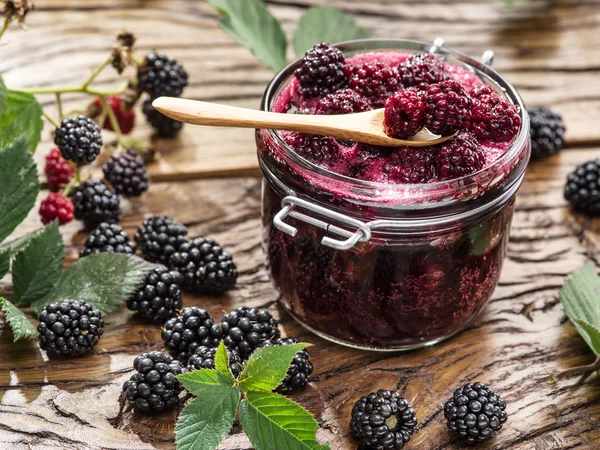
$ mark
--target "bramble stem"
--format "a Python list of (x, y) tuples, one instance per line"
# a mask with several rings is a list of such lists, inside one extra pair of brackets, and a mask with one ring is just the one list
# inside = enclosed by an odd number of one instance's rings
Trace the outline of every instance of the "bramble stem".
[(122, 94), (126, 90), (127, 86), (125, 86), (117, 90), (99, 90), (93, 89), (89, 87), (85, 87), (80, 86), (78, 87), (74, 86), (64, 87), (35, 88), (25, 89), (20, 89), (20, 91), (32, 94), (52, 94), (75, 93), (88, 93), (88, 94), (100, 96), (117, 95)]
[(114, 112), (107, 102), (105, 96), (99, 96), (104, 112), (108, 115), (109, 121), (113, 130), (116, 135), (118, 142), (119, 146), (123, 137), (118, 121)]
[(43, 115), (50, 123), (56, 127), (60, 126), (59, 125), (46, 111), (43, 111)]
[(88, 78), (82, 85), (82, 89), (85, 91), (88, 87), (94, 80), (104, 69), (111, 61), (113, 55), (109, 55), (109, 56), (101, 65), (96, 68)]
[(559, 379), (568, 377), (572, 375), (581, 374), (588, 375), (595, 371), (600, 370), (600, 358), (599, 356), (593, 364), (571, 368), (563, 371), (555, 375), (555, 379)]
[(55, 94), (57, 106), (59, 115), (59, 119), (62, 121), (64, 118), (62, 102), (61, 96), (60, 92)]
[[(68, 197), (74, 186), (79, 183), (81, 177), (77, 176), (75, 177), (73, 177), (65, 187), (63, 191), (63, 195), (67, 197)], [(79, 174), (79, 169), (76, 170), (77, 175)]]

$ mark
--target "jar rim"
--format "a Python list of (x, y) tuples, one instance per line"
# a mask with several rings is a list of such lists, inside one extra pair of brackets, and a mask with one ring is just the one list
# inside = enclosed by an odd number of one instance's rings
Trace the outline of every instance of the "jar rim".
[[(506, 79), (490, 66), (456, 50), (422, 41), (389, 38), (391, 39), (367, 39), (345, 41), (333, 45), (345, 52), (383, 51), (388, 50), (428, 53), (452, 59), (493, 83), (517, 108), (521, 121), (519, 132), (506, 151), (491, 164), (472, 174), (451, 180), (430, 183), (398, 184), (361, 180), (337, 173), (317, 165), (300, 155), (286, 143), (277, 130), (263, 130), (283, 148), (286, 154), (294, 163), (316, 175), (333, 181), (351, 191), (372, 192), (407, 193), (401, 198), (417, 200), (410, 193), (417, 193), (422, 198), (442, 198), (453, 197), (453, 193), (470, 191), (483, 178), (500, 181), (495, 174), (502, 168), (506, 167), (521, 154), (529, 139), (529, 117), (523, 101), (514, 87)], [(275, 75), (265, 90), (261, 103), (261, 109), (266, 111), (270, 110), (280, 87), (293, 76), (294, 71), (301, 61), (301, 57), (290, 63)], [(522, 168), (521, 173), (525, 170), (526, 163)], [(520, 172), (515, 178), (519, 179)]]

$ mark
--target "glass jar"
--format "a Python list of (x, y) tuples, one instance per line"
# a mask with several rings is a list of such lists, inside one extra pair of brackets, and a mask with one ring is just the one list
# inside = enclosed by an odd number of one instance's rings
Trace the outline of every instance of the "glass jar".
[[(348, 346), (376, 350), (404, 350), (434, 344), (462, 330), (485, 306), (497, 285), (505, 254), (516, 193), (522, 182), (530, 154), (529, 121), (525, 107), (515, 89), (488, 65), (445, 47), (438, 40), (434, 45), (406, 40), (364, 40), (338, 44), (347, 56), (358, 52), (393, 50), (405, 52), (431, 52), (471, 71), (517, 106), (522, 120), (521, 130), (505, 153), (491, 165), (472, 175), (455, 180), (425, 184), (387, 184), (358, 180), (334, 173), (309, 162), (287, 146), (275, 130), (256, 130), (256, 138), (260, 165), (264, 175), (262, 199), (263, 242), (268, 268), (283, 307), (302, 325), (322, 337)], [(295, 61), (279, 73), (267, 87), (261, 109), (270, 110), (274, 101), (289, 82), (299, 62)]]

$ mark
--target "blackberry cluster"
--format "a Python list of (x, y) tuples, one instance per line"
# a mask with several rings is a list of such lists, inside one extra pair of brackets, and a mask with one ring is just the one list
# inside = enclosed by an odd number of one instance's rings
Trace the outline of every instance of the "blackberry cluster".
[(190, 242), (183, 243), (176, 252), (172, 254), (169, 260), (169, 267), (180, 272), (183, 276), (182, 287), (190, 291), (209, 294), (219, 294), (231, 289), (235, 286), (238, 274), (237, 269), (231, 256), (223, 250), (217, 242), (210, 238), (197, 238)]
[(226, 346), (237, 351), (245, 361), (254, 350), (260, 346), (264, 341), (275, 339), (280, 337), (280, 333), (277, 322), (267, 310), (258, 310), (254, 308), (242, 307), (238, 307), (237, 309), (224, 315), (221, 325), (223, 340)]
[(136, 244), (129, 240), (129, 236), (120, 225), (103, 222), (90, 233), (86, 239), (84, 246), (80, 253), (80, 257), (84, 257), (91, 254), (104, 253), (114, 253), (135, 254), (136, 248)]
[(184, 88), (187, 86), (188, 76), (184, 68), (174, 59), (159, 53), (150, 52), (146, 55), (144, 63), (138, 69), (138, 90), (141, 92), (147, 92), (152, 99), (163, 96), (179, 97), (182, 93)]
[(181, 275), (177, 272), (171, 272), (165, 267), (157, 267), (148, 275), (139, 288), (126, 302), (127, 308), (138, 313), (144, 318), (154, 320), (165, 320), (175, 315), (177, 310), (181, 310), (183, 305), (179, 286), (181, 279)]
[(172, 359), (162, 352), (153, 352), (143, 353), (135, 358), (133, 366), (136, 372), (123, 386), (123, 392), (129, 403), (139, 410), (145, 412), (159, 412), (175, 406), (179, 404), (179, 397), (182, 387), (176, 376), (183, 372), (180, 362)]
[(195, 353), (196, 349), (201, 346), (210, 347), (217, 347), (222, 337), (222, 331), (221, 326), (215, 324), (213, 319), (209, 313), (205, 310), (197, 307), (185, 307), (179, 315), (168, 320), (164, 324), (161, 336), (166, 348), (171, 356), (181, 361), (187, 361), (190, 356)]
[(37, 330), (39, 334), (39, 342), (41, 348), (53, 354), (65, 356), (78, 356), (87, 353), (96, 345), (104, 330), (101, 312), (85, 302), (77, 300), (65, 300), (60, 302), (52, 303), (43, 308), (38, 317), (39, 323)]
[(575, 210), (591, 216), (600, 216), (600, 159), (587, 162), (576, 167), (576, 169), (567, 176), (567, 180), (564, 189), (564, 198), (571, 203)]
[(400, 81), (405, 88), (412, 87), (417, 87), (422, 90), (427, 89), (430, 85), (444, 81), (446, 78), (445, 66), (443, 60), (431, 54), (416, 54), (410, 56), (398, 65), (398, 73)]
[(106, 185), (101, 181), (97, 179), (90, 179), (78, 186), (71, 192), (70, 197), (73, 203), (75, 210), (75, 218), (83, 221), (86, 227), (91, 229), (103, 222), (114, 223), (118, 222), (121, 218), (121, 214), (119, 197)]
[(473, 132), (481, 139), (489, 139), (498, 142), (506, 142), (511, 140), (518, 132), (521, 124), (521, 120), (517, 110), (514, 105), (493, 93), (488, 95), (481, 94), (472, 107), (470, 127)]
[(52, 192), (41, 202), (39, 212), (43, 224), (50, 224), (53, 220), (58, 219), (60, 225), (68, 223), (72, 221), (74, 216), (74, 206), (72, 201), (59, 192)]
[(425, 105), (419, 94), (413, 91), (407, 90), (399, 90), (387, 99), (385, 104), (384, 121), (384, 127), (387, 135), (398, 139), (406, 139), (416, 134), (423, 127), (423, 117)]
[(401, 449), (412, 437), (417, 421), (414, 409), (410, 407), (407, 401), (396, 392), (380, 389), (376, 393), (372, 393), (358, 400), (353, 407), (350, 427), (352, 435), (360, 442), (360, 448), (366, 450), (384, 450)]
[(472, 102), (469, 96), (459, 82), (452, 80), (447, 80), (436, 84), (430, 85), (426, 92), (424, 116), (424, 124), (432, 133), (444, 136), (450, 135), (461, 129), (465, 128), (468, 123), (471, 113)]
[[(308, 350), (304, 349), (298, 352), (294, 357), (284, 379), (277, 388), (277, 391), (284, 393), (291, 392), (304, 387), (308, 384), (308, 377), (313, 373), (313, 366), (310, 360)], [(300, 343), (299, 339), (293, 338), (277, 338), (263, 342), (260, 346), (260, 348), (272, 346), (277, 346), (290, 345)]]
[(561, 116), (555, 113), (548, 108), (543, 106), (537, 106), (528, 110), (530, 118), (530, 132), (532, 147), (532, 158), (539, 159), (553, 155), (563, 148), (565, 141), (564, 135), (566, 128)]
[(437, 180), (437, 174), (435, 160), (435, 153), (431, 151), (423, 151), (422, 149), (405, 146), (397, 149), (391, 153), (385, 166), (383, 167), (383, 171), (388, 174), (389, 178), (395, 182), (402, 183), (426, 183), (432, 181)]
[(45, 160), (45, 172), (47, 179), (49, 189), (53, 192), (58, 192), (66, 186), (74, 176), (75, 170), (68, 161), (63, 158), (59, 149), (55, 148), (50, 151)]
[(445, 403), (444, 411), (450, 430), (456, 432), (461, 439), (470, 444), (480, 443), (489, 439), (502, 428), (508, 417), (505, 411), (506, 406), (504, 401), (495, 393), (480, 382), (472, 384), (467, 384), (463, 387), (456, 390), (453, 397)]
[(322, 165), (334, 160), (338, 154), (338, 150), (334, 140), (330, 137), (295, 132), (291, 132), (286, 134), (285, 141), (291, 146), (292, 146), (299, 155), (314, 163)]
[(56, 129), (54, 141), (58, 147), (64, 159), (72, 161), (79, 165), (84, 165), (93, 162), (99, 154), (102, 147), (102, 140), (101, 131), (97, 124), (90, 118), (83, 115), (65, 118)]
[(303, 58), (300, 67), (295, 70), (295, 75), (298, 80), (300, 90), (305, 97), (323, 97), (345, 86), (347, 82), (347, 77), (344, 70), (345, 57), (342, 51), (326, 43), (321, 43), (316, 45), (311, 49), (307, 51)]
[(350, 89), (342, 89), (326, 96), (318, 101), (315, 110), (315, 114), (328, 115), (334, 115), (356, 113), (366, 111), (370, 109), (370, 104), (367, 99), (355, 91)]
[(179, 133), (183, 126), (182, 122), (173, 119), (164, 115), (155, 109), (152, 105), (152, 99), (148, 99), (143, 102), (142, 110), (147, 120), (155, 131), (158, 136), (166, 138), (173, 138)]
[(186, 242), (188, 230), (184, 225), (167, 216), (152, 216), (144, 221), (135, 234), (134, 238), (145, 259), (165, 265), (168, 263), (170, 256), (176, 252), (182, 244)]
[(114, 154), (103, 167), (103, 171), (105, 178), (113, 188), (117, 194), (129, 197), (139, 196), (148, 189), (148, 174), (142, 157), (134, 149), (129, 149), (127, 152)]
[[(199, 346), (195, 351), (188, 359), (187, 369), (190, 371), (201, 369), (215, 369), (215, 356), (217, 351), (217, 347), (213, 347)], [(243, 369), (243, 362), (239, 354), (235, 350), (227, 349), (229, 360), (229, 366), (234, 376), (239, 375)]]
[(467, 133), (462, 133), (454, 138), (440, 145), (436, 158), (437, 172), (440, 180), (449, 180), (458, 178), (472, 174), (482, 169), (485, 164), (485, 155), (483, 150), (476, 139)]
[(374, 106), (383, 106), (388, 97), (402, 87), (398, 77), (398, 73), (396, 69), (380, 62), (366, 63), (362, 65), (349, 68), (348, 71), (350, 75), (348, 87), (359, 93), (369, 100)]

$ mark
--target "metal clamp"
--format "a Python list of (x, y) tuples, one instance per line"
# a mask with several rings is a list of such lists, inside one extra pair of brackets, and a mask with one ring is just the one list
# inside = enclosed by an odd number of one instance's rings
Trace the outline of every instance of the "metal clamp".
[[(296, 228), (284, 222), (284, 219), (289, 216), (295, 219), (312, 225), (327, 231), (346, 238), (345, 240), (334, 239), (326, 236), (322, 238), (321, 243), (329, 247), (339, 250), (347, 250), (353, 247), (357, 242), (368, 242), (371, 238), (371, 231), (368, 225), (363, 222), (345, 215), (330, 210), (293, 196), (286, 196), (281, 202), (282, 208), (275, 216), (273, 220), (274, 226), (281, 231), (293, 237), (298, 233)], [(356, 229), (356, 231), (352, 232), (327, 222), (297, 211), (298, 207), (321, 216)]]

